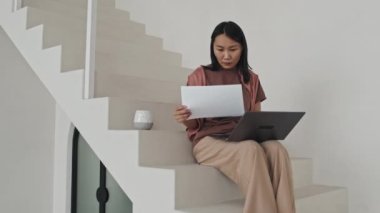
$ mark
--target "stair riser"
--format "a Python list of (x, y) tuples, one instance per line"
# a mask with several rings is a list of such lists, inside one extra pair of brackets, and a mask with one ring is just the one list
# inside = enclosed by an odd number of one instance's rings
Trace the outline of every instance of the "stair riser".
[(63, 72), (72, 70), (83, 69), (85, 65), (85, 45), (86, 47), (85, 39), (85, 35), (78, 36), (67, 34), (58, 34), (58, 32), (54, 31), (54, 28), (49, 28), (44, 25), (44, 31), (43, 48), (47, 48), (58, 45), (62, 45), (62, 58), (61, 69)]
[(140, 131), (139, 136), (139, 165), (146, 167), (152, 167), (174, 165), (181, 165), (192, 164), (196, 163), (191, 152), (192, 148), (192, 145), (188, 139), (184, 131)]
[[(85, 38), (82, 33), (80, 38), (75, 36), (69, 46), (67, 41), (65, 47), (62, 47), (62, 58), (61, 69), (64, 71), (75, 70), (84, 68), (84, 56), (83, 51), (84, 47), (83, 43)], [(44, 27), (43, 46), (45, 48), (49, 46), (53, 46), (53, 42), (49, 39), (55, 38), (52, 40), (59, 40), (59, 37), (66, 37), (66, 40), (70, 38), (69, 34), (65, 33), (59, 34), (52, 34), (55, 33), (51, 31), (48, 26), (49, 24), (54, 25), (54, 20), (50, 19), (46, 17), (38, 10), (29, 7), (27, 11), (27, 28), (33, 27), (44, 23)], [(70, 27), (78, 30), (85, 26), (81, 26), (77, 22), (76, 25)], [(78, 52), (70, 46), (74, 46), (78, 49), (81, 54), (74, 54)], [(56, 42), (55, 46), (59, 44), (63, 42)], [(60, 27), (59, 24), (55, 27)]]
[[(24, 0), (24, 6), (36, 7), (37, 8), (52, 12), (57, 13), (64, 15), (70, 14), (72, 16), (80, 18), (85, 19), (87, 14), (87, 2), (85, 7), (80, 6), (82, 5), (72, 4), (77, 2), (64, 1), (44, 0)], [(121, 21), (129, 20), (129, 14), (127, 11), (123, 11), (115, 9), (114, 5), (111, 0), (103, 1), (98, 1), (98, 8), (97, 12), (99, 17), (102, 18), (112, 19), (115, 21), (123, 20)], [(105, 4), (107, 1), (108, 5)]]
[(96, 48), (97, 52), (111, 56), (116, 59), (120, 61), (121, 60), (130, 65), (131, 61), (125, 61), (129, 59), (133, 61), (137, 61), (139, 60), (144, 62), (149, 61), (149, 63), (158, 64), (172, 65), (177, 66), (181, 66), (181, 62), (182, 58), (180, 54), (162, 50), (162, 48), (157, 46), (138, 45), (131, 43), (118, 42), (110, 41), (102, 39), (103, 40), (97, 40)]
[(294, 188), (298, 188), (303, 187), (309, 185), (313, 183), (313, 167), (312, 160), (310, 159), (304, 159), (300, 158), (302, 159), (294, 159), (292, 160), (292, 164), (293, 178)]
[[(217, 170), (213, 168), (204, 166), (195, 166), (193, 167), (189, 166), (187, 167), (174, 167), (176, 172), (176, 206), (179, 208), (185, 208), (187, 207), (204, 205), (212, 203), (220, 203), (225, 201), (243, 198), (236, 184), (229, 180)], [(292, 164), (295, 169), (294, 170), (293, 176), (296, 182), (294, 183), (295, 187), (301, 187), (312, 184), (311, 180), (307, 177), (312, 175), (308, 173), (306, 178), (302, 176), (306, 172), (298, 172), (306, 167), (301, 164), (311, 165), (311, 159), (293, 159)], [(311, 173), (310, 167), (306, 169)], [(190, 149), (188, 153), (192, 153)]]
[(62, 72), (76, 70), (80, 69), (84, 69), (85, 65), (85, 53), (83, 52), (78, 51), (78, 52), (73, 51), (73, 49), (66, 46), (62, 46), (62, 61), (61, 68)]
[(44, 48), (48, 48), (54, 46), (60, 45), (65, 46), (68, 48), (72, 48), (77, 47), (74, 49), (76, 53), (78, 51), (80, 52), (84, 52), (85, 48), (86, 33), (84, 31), (79, 33), (79, 32), (66, 31), (63, 29), (61, 29), (47, 25), (43, 25), (44, 27)]
[[(110, 38), (105, 37), (97, 34), (97, 50), (101, 49), (101, 52), (113, 54), (111, 53), (115, 52), (125, 54), (137, 52), (137, 53), (152, 54), (161, 54), (163, 53), (169, 56), (181, 56), (181, 54), (163, 50), (162, 47), (162, 40), (156, 37), (150, 36), (146, 36), (146, 35), (135, 40), (127, 41), (114, 40)], [(154, 41), (156, 42), (149, 42), (149, 40)]]
[[(37, 9), (38, 8), (28, 7), (28, 21), (27, 28), (33, 27), (37, 25), (41, 24), (58, 27), (62, 29), (81, 31), (85, 31), (87, 22), (86, 23), (86, 19), (82, 19), (69, 16), (65, 15), (56, 14), (48, 11)], [(145, 29), (144, 25), (135, 23), (130, 21), (116, 22), (109, 21), (106, 19), (97, 19), (97, 30), (102, 33), (106, 34), (107, 32), (113, 34), (119, 34), (125, 36), (131, 35), (138, 36), (145, 36)]]
[[(343, 189), (339, 189), (334, 189), (327, 192), (322, 192), (317, 194), (313, 196), (312, 195), (305, 198), (296, 198), (296, 213), (347, 213), (348, 211), (347, 191)], [(243, 213), (244, 199), (241, 200), (234, 201), (223, 203), (218, 205), (203, 207), (205, 208), (200, 207), (194, 208), (177, 210), (176, 213)], [(325, 186), (323, 188), (329, 188), (331, 187)], [(313, 184), (309, 187), (313, 188)], [(297, 191), (296, 192), (296, 197), (298, 196)]]
[[(69, 37), (73, 36), (62, 36), (62, 40), (60, 42), (58, 36), (55, 36), (57, 32), (51, 31), (51, 28), (44, 28), (44, 43), (43, 47), (46, 48), (58, 45), (62, 45), (62, 56), (62, 71), (68, 71), (83, 68), (85, 59), (85, 41), (84, 37), (75, 39)], [(175, 61), (179, 62), (177, 55), (160, 55), (160, 53), (156, 53), (156, 58), (153, 54), (145, 56), (145, 60), (148, 60), (153, 63), (159, 63), (165, 66), (171, 62), (169, 61)], [(144, 57), (142, 55), (138, 56), (132, 49), (130, 53), (124, 53), (123, 57), (125, 57), (125, 62), (130, 64), (135, 63), (142, 63), (144, 62), (139, 60)], [(97, 46), (96, 52), (97, 50), (96, 59), (103, 61), (101, 57), (105, 58), (114, 57), (118, 53), (108, 54), (104, 53), (101, 46)], [(138, 51), (143, 51), (143, 45)], [(150, 47), (145, 47), (145, 49), (149, 48)], [(149, 50), (145, 50), (146, 53)]]
[(147, 61), (143, 59), (139, 59), (128, 64), (126, 61), (118, 60), (108, 55), (104, 55), (96, 59), (96, 63), (97, 71), (102, 72), (123, 74), (137, 77), (146, 78), (153, 78), (158, 80), (167, 81), (181, 82), (186, 81), (188, 76), (189, 70), (178, 66), (171, 66), (164, 64), (154, 64)]
[[(162, 39), (161, 39), (157, 37), (144, 35), (145, 36), (140, 36), (136, 37), (128, 36), (123, 37), (118, 34), (113, 34), (108, 35), (104, 34), (103, 33), (98, 31), (97, 36), (97, 42), (103, 42), (112, 43), (113, 45), (117, 45), (121, 46), (126, 45), (126, 46), (130, 45), (137, 46), (143, 49), (144, 50), (150, 50), (153, 52), (157, 50), (158, 51), (162, 51)], [(100, 44), (98, 43), (98, 45), (102, 45)], [(126, 51), (128, 50), (127, 48)]]
[[(62, 71), (69, 71), (84, 68), (85, 54), (85, 32), (79, 32), (79, 31), (75, 34), (71, 34), (71, 32), (65, 32), (65, 30), (60, 29), (56, 27), (52, 27), (48, 25), (44, 25), (44, 38), (43, 47), (46, 48), (58, 45), (63, 45), (62, 52)], [(152, 39), (148, 37), (145, 37), (145, 41), (140, 38), (140, 43), (151, 44), (152, 48), (153, 47), (157, 48), (162, 45), (160, 40)], [(172, 56), (172, 59), (168, 58), (164, 58), (163, 60), (168, 61), (175, 59)], [(105, 35), (99, 30), (101, 35)], [(145, 46), (140, 46), (143, 48)], [(127, 58), (132, 58), (131, 56)]]
[[(139, 100), (166, 103), (180, 103), (180, 83), (171, 82), (163, 81), (159, 81), (151, 78), (138, 78), (129, 76), (121, 75), (114, 75), (100, 72), (96, 72), (95, 89), (95, 97), (119, 96), (126, 97), (130, 99), (135, 99)], [(111, 124), (113, 128), (124, 129), (129, 127), (120, 123), (117, 125)], [(115, 111), (115, 113), (122, 113), (121, 116), (124, 116), (122, 111)]]
[[(87, 4), (88, 0), (50, 0), (53, 2), (57, 4), (63, 4), (68, 6), (69, 7), (85, 9), (87, 8)], [(99, 7), (115, 8), (115, 0), (98, 0), (98, 3)], [(37, 0), (37, 2), (42, 2), (38, 0)]]
[[(48, 25), (44, 25), (44, 31), (46, 35), (44, 39), (44, 47), (49, 47), (64, 44), (62, 45), (71, 44), (77, 44), (77, 42), (84, 42), (86, 35), (86, 31), (81, 31), (69, 29), (63, 29), (56, 26), (51, 25), (47, 24)], [(162, 40), (158, 38), (150, 36), (137, 36), (133, 37), (129, 36), (123, 37), (117, 34), (112, 34), (108, 32), (104, 32), (98, 29), (96, 38), (99, 43), (103, 41), (110, 42), (111, 39), (113, 43), (128, 44), (130, 43), (136, 46), (140, 46), (141, 48), (146, 49), (150, 48), (155, 50), (159, 50), (162, 46)]]
[(183, 127), (175, 121), (172, 114), (174, 110), (175, 105), (171, 105), (162, 103), (147, 102), (131, 100), (130, 101), (119, 99), (110, 99), (109, 112), (109, 129), (135, 129), (133, 126), (133, 121), (136, 110), (148, 110), (152, 112), (154, 125), (153, 124), (152, 130), (164, 130), (179, 131), (183, 130)]
[(339, 190), (338, 190), (306, 198), (297, 200), (296, 203), (296, 208), (298, 213), (348, 213), (348, 197), (347, 192), (345, 189), (341, 189)]
[(36, 8), (47, 11), (57, 13), (66, 14), (70, 14), (71, 17), (86, 18), (87, 8), (84, 8), (71, 5), (70, 4), (58, 1), (50, 0), (24, 0), (23, 5), (23, 6)]
[(202, 166), (197, 166), (192, 169), (184, 169), (176, 170), (175, 182), (175, 186), (176, 208), (184, 208), (193, 206), (197, 206), (206, 205), (212, 203), (218, 203), (230, 200), (241, 199), (242, 195), (236, 184), (231, 181), (225, 176), (215, 169), (210, 167)]
[[(169, 59), (172, 57), (170, 56), (158, 54), (155, 56), (151, 54), (136, 56), (136, 52), (134, 54), (132, 49), (130, 54), (124, 53), (123, 55), (115, 53), (110, 54), (104, 53), (101, 49), (97, 49), (96, 55), (97, 67), (99, 71), (107, 70), (106, 72), (112, 71), (110, 72), (123, 73), (129, 75), (144, 77), (148, 77), (151, 75), (157, 75), (157, 79), (166, 80), (173, 80), (180, 81), (187, 78), (187, 74), (184, 68), (180, 67), (180, 62), (177, 58)], [(176, 60), (176, 63), (170, 62), (170, 60)]]
[[(85, 23), (81, 23), (79, 21), (66, 16), (65, 17), (54, 14), (33, 8), (28, 8), (28, 16), (27, 27), (32, 27), (40, 24), (44, 24), (44, 48), (63, 44), (62, 53), (62, 71), (69, 71), (84, 68), (85, 53)], [(161, 40), (144, 36), (144, 28), (139, 25), (130, 25), (126, 31), (126, 27), (113, 27), (109, 25), (99, 24), (97, 30), (99, 37), (108, 37), (112, 39), (115, 37), (119, 37), (119, 39), (127, 40), (139, 40), (143, 43), (152, 44), (156, 47), (160, 47), (162, 45)], [(133, 28), (133, 26), (137, 26), (137, 28)]]
[[(67, 71), (84, 68), (85, 54), (85, 41), (83, 37), (79, 39), (79, 35), (75, 40), (69, 35), (65, 37), (63, 35), (60, 42), (58, 36), (54, 36), (57, 32), (52, 31), (48, 29), (44, 28), (44, 43), (43, 47), (46, 48), (57, 45), (62, 45), (62, 70)], [(166, 66), (172, 61), (177, 61), (177, 64), (179, 64), (178, 57), (174, 58), (173, 56), (169, 55), (161, 55), (157, 54), (157, 58), (151, 55), (149, 60), (149, 55), (148, 55), (144, 59), (141, 55), (140, 57), (135, 54), (131, 52), (130, 54), (124, 54), (125, 59), (122, 63), (126, 63), (125, 70), (140, 69), (145, 69), (141, 64), (146, 64), (146, 60), (150, 61), (150, 65), (159, 64), (155, 67)], [(101, 47), (97, 47), (96, 59), (97, 63), (97, 70), (107, 69), (101, 65), (108, 63), (112, 63), (111, 57), (112, 59), (116, 53), (112, 54), (107, 54), (103, 53)], [(142, 51), (141, 49), (145, 47), (141, 47), (140, 51)]]
[(51, 13), (31, 7), (28, 7), (28, 9), (27, 28), (29, 28), (42, 24), (47, 25), (51, 25), (64, 29), (70, 28), (69, 29), (84, 31), (86, 26), (85, 22), (80, 20), (76, 21), (71, 17), (64, 18), (56, 14)]

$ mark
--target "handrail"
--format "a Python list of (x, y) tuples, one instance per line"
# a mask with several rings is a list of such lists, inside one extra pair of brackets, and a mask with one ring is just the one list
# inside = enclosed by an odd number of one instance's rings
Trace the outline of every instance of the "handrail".
[(14, 12), (21, 8), (22, 6), (22, 0), (13, 0), (13, 9), (12, 7), (13, 12)]
[(95, 58), (96, 40), (97, 6), (97, 0), (88, 0), (87, 8), (87, 12), (86, 43), (85, 60), (84, 83), (84, 93), (83, 95), (84, 99), (89, 99), (94, 97), (95, 69)]

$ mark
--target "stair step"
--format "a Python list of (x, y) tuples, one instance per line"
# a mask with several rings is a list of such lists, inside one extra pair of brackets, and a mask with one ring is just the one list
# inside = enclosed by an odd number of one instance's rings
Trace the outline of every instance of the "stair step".
[[(231, 181), (216, 169), (206, 166), (196, 164), (192, 164), (171, 166), (159, 167), (162, 168), (175, 170), (176, 182), (176, 207), (183, 208), (193, 206), (200, 206), (212, 203), (218, 203), (230, 200), (241, 199), (242, 195), (239, 190), (236, 184)], [(293, 169), (294, 185), (296, 189), (305, 187), (306, 186), (312, 184), (311, 175), (312, 175), (311, 166), (311, 159), (301, 158), (292, 158), (291, 160)], [(303, 176), (306, 172), (302, 170), (305, 169), (310, 173), (305, 176)], [(148, 148), (147, 141), (143, 148)], [(188, 152), (188, 156), (191, 152), (191, 148)], [(138, 152), (141, 155), (142, 149)], [(159, 152), (155, 149), (155, 153)], [(160, 140), (161, 143), (164, 140)], [(141, 160), (141, 156), (138, 159)], [(157, 156), (155, 156), (156, 160)]]
[[(62, 14), (56, 13), (33, 7), (28, 7), (29, 12), (28, 17), (28, 23), (27, 28), (33, 27), (40, 24), (57, 26), (63, 29), (70, 29), (82, 31), (86, 31), (86, 19), (78, 18), (74, 16), (69, 16)], [(116, 33), (127, 35), (132, 34), (136, 36), (141, 36), (145, 34), (145, 25), (127, 20), (120, 22), (113, 22), (106, 19), (101, 18), (97, 20), (97, 30), (100, 31)]]
[(348, 213), (348, 196), (347, 189), (342, 187), (327, 186), (319, 185), (313, 185), (305, 187), (298, 189), (296, 189), (295, 194), (297, 200), (296, 203), (297, 212), (302, 213), (321, 213), (319, 212), (328, 213)]
[(299, 188), (307, 186), (313, 183), (313, 164), (312, 159), (308, 158), (291, 158), (291, 160), (293, 175), (294, 188)]
[(68, 34), (61, 29), (54, 27), (50, 27), (44, 24), (44, 29), (43, 48), (49, 48), (54, 46), (61, 45), (62, 46), (61, 67), (62, 72), (74, 70), (83, 69), (85, 65), (85, 50), (86, 46), (85, 37), (86, 36), (84, 32), (80, 34)]
[[(144, 35), (132, 36), (134, 35), (122, 36), (117, 33), (104, 32), (98, 28), (96, 36), (97, 41), (100, 40), (104, 40), (107, 42), (112, 42), (121, 44), (125, 43), (127, 44), (131, 43), (142, 46), (142, 47), (162, 48), (162, 39), (152, 36)], [(77, 30), (69, 28), (63, 28), (53, 25), (49, 24), (45, 24), (43, 28), (49, 31), (47, 32), (52, 32), (48, 35), (55, 35), (48, 38), (44, 38), (49, 40), (44, 43), (48, 47), (58, 45), (63, 43), (60, 41), (67, 41), (74, 42), (79, 39), (80, 40), (85, 40), (86, 36), (86, 30)]]
[(115, 27), (97, 23), (97, 37), (105, 38), (109, 40), (138, 43), (139, 41), (143, 41), (147, 42), (146, 46), (147, 45), (151, 44), (151, 41), (154, 41), (154, 43), (158, 43), (161, 48), (163, 42), (161, 38), (160, 38), (148, 35), (145, 34), (145, 30), (143, 28), (137, 29), (133, 27), (130, 27), (125, 24), (121, 26)]
[[(194, 159), (192, 153), (192, 146), (184, 130), (179, 131), (144, 131), (140, 132), (140, 139), (139, 162), (140, 166), (153, 167), (174, 166), (179, 165), (185, 165), (194, 164)], [(292, 166), (294, 187), (297, 188), (308, 185), (312, 183), (312, 160), (307, 158), (292, 158), (291, 160)], [(176, 153), (172, 152), (176, 149)], [(160, 141), (155, 139), (160, 138)]]
[[(144, 143), (140, 146), (139, 155), (140, 153), (139, 161), (141, 166), (147, 166), (146, 162), (149, 157), (149, 161), (155, 160), (159, 161), (163, 161), (164, 155), (148, 156), (152, 150), (147, 150), (149, 145), (149, 144), (156, 148), (153, 152), (157, 154), (158, 150), (162, 151), (163, 150), (170, 149), (170, 146), (175, 146), (183, 156), (172, 156), (169, 158), (177, 158), (178, 162), (177, 165), (163, 166), (165, 165), (153, 165), (155, 166), (150, 165), (150, 167), (154, 167), (172, 169), (183, 169), (196, 167), (201, 165), (196, 163), (192, 155), (192, 149), (191, 144), (186, 137), (183, 132), (178, 132), (184, 139), (181, 141), (176, 141), (172, 140), (168, 142), (163, 142), (160, 144), (156, 144), (162, 142), (151, 142), (155, 140), (147, 140), (153, 137), (148, 137), (145, 133), (140, 133), (141, 139), (139, 143)], [(294, 188), (299, 188), (307, 186), (312, 184), (312, 159), (308, 158), (291, 158), (291, 163), (293, 172), (293, 176)], [(167, 163), (172, 163), (174, 162), (168, 160)], [(159, 148), (159, 145), (164, 146)], [(184, 160), (186, 157), (187, 161)], [(214, 168), (206, 167), (212, 169)]]
[[(44, 47), (46, 48), (58, 45), (75, 44), (79, 42), (85, 41), (86, 33), (85, 31), (82, 31), (70, 29), (65, 29), (58, 27), (54, 25), (44, 24), (44, 32), (45, 36), (44, 41)], [(96, 40), (97, 38), (97, 46), (101, 42), (105, 43), (109, 43), (113, 45), (119, 44), (121, 45), (126, 44), (124, 45), (132, 44), (142, 47), (142, 49), (147, 48), (151, 48), (157, 50), (162, 49), (162, 40), (156, 37), (143, 35), (145, 36), (133, 37), (129, 36), (123, 37), (117, 34), (104, 33), (98, 29), (97, 35)], [(84, 49), (79, 49), (80, 51), (84, 51)]]
[(213, 168), (196, 164), (191, 165), (186, 165), (167, 167), (165, 168), (175, 170), (175, 208), (184, 208), (194, 206), (200, 206), (212, 203), (218, 203), (230, 200), (243, 198), (237, 186), (225, 176), (215, 169)]
[[(102, 58), (116, 57), (119, 58), (124, 57), (127, 62), (134, 63), (138, 61), (138, 59), (144, 58), (142, 54), (146, 53), (145, 59), (165, 66), (171, 63), (178, 66), (181, 62), (179, 54), (166, 51), (160, 51), (161, 41), (153, 39), (154, 40), (146, 40), (150, 37), (141, 38), (140, 40), (135, 40), (136, 44), (134, 45), (130, 45), (131, 48), (125, 50), (121, 48), (127, 48), (130, 43), (122, 42), (110, 42), (100, 37), (97, 38), (96, 55), (96, 59), (103, 61)], [(62, 71), (68, 71), (83, 68), (85, 59), (85, 33), (77, 34), (70, 34), (66, 37), (64, 30), (54, 27), (44, 26), (44, 37), (43, 48), (47, 48), (58, 45), (62, 45)], [(111, 51), (111, 43), (115, 45), (119, 43), (121, 45), (118, 53), (116, 47), (113, 53)], [(110, 46), (106, 47), (108, 43)], [(149, 51), (154, 50), (156, 51)]]
[[(84, 67), (85, 55), (85, 35), (86, 37), (85, 26), (82, 24), (76, 23), (73, 28), (63, 23), (56, 25), (55, 18), (51, 17), (51, 14), (45, 12), (38, 9), (28, 7), (28, 22), (27, 26), (30, 27), (40, 24), (44, 24), (44, 48), (45, 48), (57, 45), (62, 45), (62, 64), (61, 66), (63, 71), (67, 71), (81, 69)], [(108, 29), (110, 26), (99, 24), (97, 30), (99, 41), (101, 42), (102, 37), (107, 37), (111, 39), (117, 38), (125, 40), (130, 40), (140, 44), (150, 45), (155, 48), (158, 48), (162, 46), (162, 40), (154, 37), (143, 35), (143, 28), (139, 31), (131, 30), (136, 32), (132, 34), (129, 29), (126, 29), (127, 26), (117, 29), (119, 30), (112, 29)], [(61, 21), (65, 22), (66, 17), (60, 17)], [(121, 36), (127, 34), (124, 38)]]
[[(148, 78), (125, 75), (115, 73), (95, 72), (95, 97), (120, 97), (145, 101), (159, 102), (164, 103), (181, 104), (180, 93), (180, 86), (185, 85), (185, 81), (184, 83), (169, 81), (164, 81), (153, 79), (158, 76), (153, 73)], [(125, 129), (125, 126), (119, 126), (120, 129)]]
[[(65, 15), (70, 14), (70, 16), (85, 19), (87, 18), (87, 3), (82, 6), (78, 5), (77, 1), (73, 2), (74, 1), (44, 0), (24, 0), (23, 6), (34, 7), (48, 11)], [(114, 3), (112, 4), (111, 0), (98, 0), (98, 9), (97, 11), (98, 17), (102, 19), (105, 18), (116, 21), (122, 20), (122, 21), (126, 20), (130, 20), (130, 15), (128, 11), (116, 9)]]
[(68, 34), (64, 30), (57, 28), (44, 25), (39, 25), (43, 27), (43, 41), (42, 48), (44, 49), (60, 45), (62, 46), (61, 65), (61, 71), (68, 71), (82, 69), (84, 68), (85, 58), (85, 33), (77, 34)]
[[(297, 213), (348, 213), (347, 192), (345, 188), (328, 186), (318, 185), (310, 185), (295, 190), (296, 204), (296, 209)], [(194, 208), (180, 209), (176, 212), (189, 213), (239, 213), (243, 212), (244, 200), (240, 199), (241, 200), (228, 201), (215, 205)]]
[(36, 8), (32, 7), (27, 7), (28, 12), (27, 23), (27, 29), (42, 24), (47, 25), (51, 25), (62, 28), (63, 29), (73, 29), (81, 31), (85, 31), (86, 27), (86, 22), (83, 20), (77, 19), (73, 17), (67, 16), (65, 16)]
[[(44, 39), (44, 45), (48, 47), (61, 44), (66, 46), (71, 44), (74, 48), (70, 55), (76, 54), (77, 55), (84, 55), (85, 50), (86, 26), (86, 21), (62, 15), (49, 12), (35, 8), (29, 7), (28, 10), (28, 15), (27, 28), (33, 27), (38, 25), (43, 24), (47, 33)], [(131, 22), (126, 22), (121, 25), (111, 25), (107, 23), (98, 22), (97, 27), (97, 37), (102, 38), (108, 38), (113, 40), (130, 41), (144, 41), (147, 45), (151, 44), (157, 47), (162, 46), (162, 40), (157, 38), (145, 35), (145, 30), (143, 25)], [(78, 57), (73, 56), (74, 60)]]
[[(88, 0), (51, 0), (54, 1), (61, 2), (65, 4), (68, 4), (74, 7), (76, 7), (87, 8), (87, 4)], [(97, 1), (99, 6), (104, 7), (114, 8), (115, 6), (115, 0), (99, 0)]]
[(36, 8), (50, 12), (58, 13), (63, 14), (70, 14), (71, 17), (75, 17), (83, 19), (86, 17), (87, 13), (87, 6), (86, 8), (82, 7), (78, 7), (77, 5), (70, 4), (68, 1), (64, 2), (52, 0), (24, 0), (23, 2), (23, 6), (26, 7), (31, 7)]
[(172, 104), (144, 101), (139, 101), (131, 99), (121, 98), (109, 98), (109, 128), (114, 130), (127, 129), (135, 129), (133, 126), (133, 121), (136, 110), (148, 110), (152, 111), (154, 124), (151, 130), (162, 130), (183, 131), (183, 126), (177, 123), (174, 119), (172, 114), (176, 105)]
[[(163, 50), (162, 40), (157, 37), (149, 36), (145, 35), (143, 38), (141, 37), (138, 39), (127, 41), (129, 40), (118, 40), (106, 37), (106, 36), (97, 35), (97, 50), (101, 50), (101, 52), (108, 53), (116, 52), (124, 54), (126, 53), (129, 54), (136, 53), (134, 54), (141, 53), (154, 55), (157, 54), (161, 54), (162, 52), (171, 56), (174, 55), (178, 56), (179, 54), (181, 57), (181, 54), (167, 50)], [(155, 38), (151, 40), (156, 42), (149, 42), (148, 38)], [(135, 51), (129, 51), (133, 49)]]
[(188, 139), (184, 130), (176, 131), (160, 131), (151, 130), (147, 131), (139, 131), (139, 165), (146, 167), (162, 167), (172, 165), (181, 165), (194, 164), (196, 163), (193, 157), (192, 152), (192, 145)]
[(86, 32), (84, 31), (69, 31), (65, 29), (59, 27), (46, 24), (43, 25), (44, 29), (44, 36), (43, 40), (44, 40), (43, 46), (44, 48), (48, 48), (59, 45), (65, 46), (72, 45), (70, 46), (74, 46), (76, 45), (77, 47), (75, 52), (78, 51), (83, 52), (85, 48)]
[(114, 59), (123, 61), (128, 64), (140, 61), (144, 63), (164, 64), (168, 65), (181, 66), (181, 62), (182, 58), (181, 54), (164, 50), (163, 50), (161, 46), (153, 46), (122, 42), (102, 39), (98, 39), (96, 45), (96, 51), (99, 53), (97, 57), (102, 57), (99, 55), (104, 54), (114, 58)]
[(122, 58), (115, 58), (110, 55), (103, 55), (96, 59), (96, 67), (97, 71), (102, 72), (106, 72), (115, 73), (133, 76), (140, 77), (150, 77), (158, 80), (167, 81), (173, 81), (175, 82), (186, 81), (189, 74), (192, 71), (189, 69), (174, 65), (155, 63), (141, 59), (134, 61), (128, 61), (131, 62), (127, 64), (128, 60), (122, 60)]

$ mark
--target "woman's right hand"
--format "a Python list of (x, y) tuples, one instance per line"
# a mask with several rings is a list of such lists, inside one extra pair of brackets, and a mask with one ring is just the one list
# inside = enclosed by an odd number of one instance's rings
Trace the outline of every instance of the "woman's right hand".
[(191, 111), (185, 106), (183, 105), (179, 105), (181, 106), (177, 106), (173, 115), (174, 115), (175, 120), (180, 123), (184, 123), (187, 119), (188, 121), (189, 116), (191, 115)]
[(188, 128), (190, 129), (194, 129), (198, 127), (198, 124), (196, 120), (194, 119), (188, 119), (191, 114), (191, 112), (186, 106), (182, 105), (176, 107), (174, 114), (173, 114), (176, 121), (183, 124), (184, 125)]

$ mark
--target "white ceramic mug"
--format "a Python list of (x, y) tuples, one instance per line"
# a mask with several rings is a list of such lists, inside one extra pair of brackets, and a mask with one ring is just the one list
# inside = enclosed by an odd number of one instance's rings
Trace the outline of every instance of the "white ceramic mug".
[(137, 129), (144, 130), (148, 130), (152, 128), (153, 124), (153, 116), (151, 111), (147, 110), (136, 110), (134, 117), (134, 119), (133, 123), (135, 128)]

